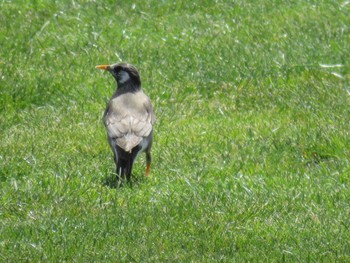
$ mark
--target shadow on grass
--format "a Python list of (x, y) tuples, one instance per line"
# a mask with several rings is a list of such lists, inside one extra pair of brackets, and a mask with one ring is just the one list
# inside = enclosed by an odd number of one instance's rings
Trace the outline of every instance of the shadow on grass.
[(104, 178), (103, 185), (105, 186), (114, 189), (125, 188), (123, 187), (129, 188), (133, 188), (133, 187), (138, 185), (144, 181), (144, 179), (143, 177), (139, 177), (132, 175), (129, 181), (125, 179), (117, 177), (116, 174), (109, 174)]

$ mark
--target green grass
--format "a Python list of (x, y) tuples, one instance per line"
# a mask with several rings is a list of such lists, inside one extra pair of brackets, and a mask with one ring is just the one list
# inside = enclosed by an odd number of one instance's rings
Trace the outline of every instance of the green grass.
[[(7, 262), (228, 262), (256, 261), (269, 262), (348, 262), (350, 258), (350, 133), (350, 48), (350, 4), (346, 1), (325, 0), (321, 1), (205, 1), (18, 1), (0, 2), (0, 261)], [(144, 178), (145, 161), (143, 157), (136, 161), (132, 186), (113, 188), (114, 166), (101, 118), (104, 108), (115, 87), (115, 82), (111, 76), (95, 69), (94, 65), (126, 61), (139, 67), (145, 91), (154, 102), (157, 118), (151, 175)]]

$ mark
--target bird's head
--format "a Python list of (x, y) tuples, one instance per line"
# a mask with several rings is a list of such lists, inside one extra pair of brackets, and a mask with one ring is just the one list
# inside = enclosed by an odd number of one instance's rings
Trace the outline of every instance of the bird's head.
[(116, 80), (118, 84), (118, 88), (120, 88), (124, 86), (129, 86), (140, 87), (141, 83), (140, 76), (137, 70), (133, 65), (125, 63), (115, 63), (117, 64), (107, 65), (102, 65), (96, 66), (96, 68), (109, 71), (113, 76)]

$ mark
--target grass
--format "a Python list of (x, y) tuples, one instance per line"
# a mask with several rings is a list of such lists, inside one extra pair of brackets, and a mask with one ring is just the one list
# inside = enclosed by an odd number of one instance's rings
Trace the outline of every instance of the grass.
[[(110, 1), (38, 1), (4, 1), (0, 3), (0, 82), (0, 193), (0, 261), (9, 262), (98, 262), (102, 261), (123, 262), (216, 262), (250, 261), (281, 262), (346, 262), (350, 260), (349, 224), (350, 124), (349, 5), (347, 1), (219, 1), (213, 2), (153, 1), (120, 2)], [(136, 65), (140, 69), (144, 89), (153, 101), (157, 117), (151, 174), (147, 179), (143, 176), (145, 165), (143, 156), (135, 163), (133, 186), (113, 187), (114, 165), (101, 119), (104, 108), (115, 87), (113, 78), (95, 69), (94, 65), (126, 61)]]

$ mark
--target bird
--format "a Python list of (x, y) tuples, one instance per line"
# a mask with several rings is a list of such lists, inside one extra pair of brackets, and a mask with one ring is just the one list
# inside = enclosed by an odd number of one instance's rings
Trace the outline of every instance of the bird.
[(136, 67), (130, 64), (122, 62), (109, 65), (99, 65), (95, 68), (110, 72), (117, 82), (117, 87), (113, 95), (107, 104), (103, 117), (103, 121), (107, 132), (107, 136), (109, 144), (113, 152), (116, 169), (117, 180), (119, 181), (120, 179), (130, 181), (133, 165), (135, 160), (140, 153), (145, 152), (146, 156), (146, 170), (145, 175), (148, 176), (151, 164), (151, 150), (153, 138), (153, 126), (155, 122), (155, 115), (153, 106), (149, 97), (143, 91), (141, 87), (141, 80), (140, 75)]

